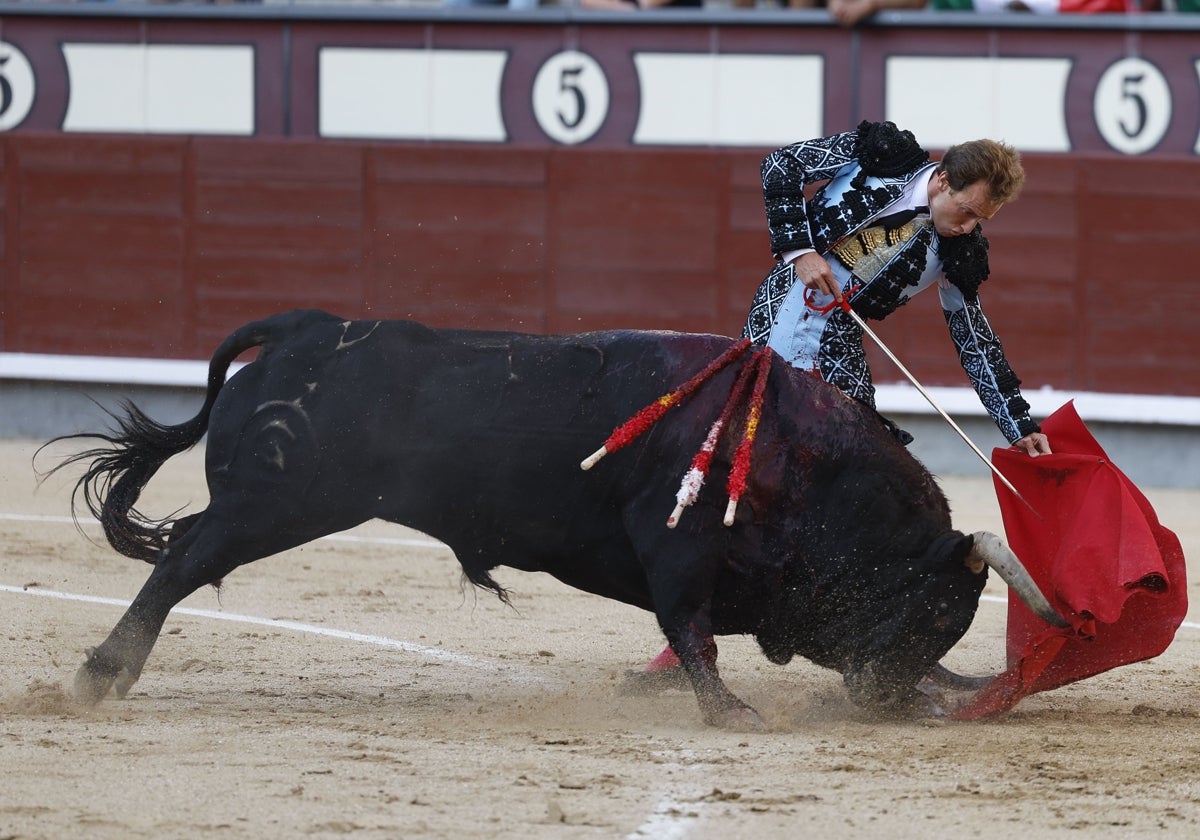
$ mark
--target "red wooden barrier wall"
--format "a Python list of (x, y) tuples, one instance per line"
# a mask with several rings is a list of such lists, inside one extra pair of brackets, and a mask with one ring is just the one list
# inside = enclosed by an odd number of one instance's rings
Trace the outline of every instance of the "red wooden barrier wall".
[[(757, 172), (762, 151), (534, 148), (289, 140), (17, 134), (0, 137), (2, 238), (0, 289), (0, 351), (205, 359), (228, 330), (247, 320), (295, 307), (322, 307), (349, 317), (405, 317), (434, 324), (559, 332), (636, 327), (737, 333), (751, 295), (770, 264)], [(1191, 158), (1026, 155), (1029, 183), (1023, 197), (986, 227), (993, 244), (993, 276), (983, 287), (984, 305), (1026, 386), (1128, 393), (1200, 395), (1200, 292), (1192, 275), (1200, 254), (1192, 208), (1200, 187), (1200, 169)], [(935, 297), (930, 292), (883, 325), (880, 332), (926, 384), (963, 385)], [(899, 379), (886, 362), (876, 359), (877, 380)]]

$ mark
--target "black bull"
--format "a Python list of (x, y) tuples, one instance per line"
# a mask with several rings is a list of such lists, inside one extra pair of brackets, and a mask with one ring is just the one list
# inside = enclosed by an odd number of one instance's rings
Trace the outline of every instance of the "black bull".
[[(122, 697), (139, 675), (171, 608), (203, 585), (217, 583), (237, 567), (376, 518), (411, 526), (448, 544), (472, 583), (506, 595), (489, 573), (498, 566), (549, 573), (570, 586), (653, 611), (692, 683), (706, 722), (733, 728), (762, 726), (757, 714), (726, 689), (715, 667), (714, 634), (753, 634), (770, 660), (785, 664), (795, 653), (841, 673), (855, 701), (892, 710), (929, 706), (916, 688), (970, 627), (986, 577), (978, 539), (952, 530), (948, 502), (929, 473), (897, 442), (875, 414), (818, 379), (775, 360), (767, 383), (750, 476), (732, 527), (724, 526), (725, 482), (736, 437), (726, 434), (707, 484), (675, 529), (665, 527), (680, 480), (732, 387), (738, 363), (725, 368), (632, 444), (583, 473), (579, 462), (634, 412), (688, 379), (731, 345), (720, 336), (626, 331), (557, 336), (433, 329), (410, 322), (344, 320), (319, 311), (284, 314), (244, 326), (225, 339), (211, 361), (206, 401), (196, 418), (175, 426), (159, 425), (130, 404), (111, 433), (92, 435), (108, 443), (65, 460), (89, 464), (77, 486), (116, 551), (154, 564), (152, 574), (107, 639), (90, 653), (76, 676), (76, 696), (95, 703), (114, 685)], [(208, 509), (176, 520), (147, 522), (134, 507), (145, 485), (166, 459), (196, 444), (207, 430)], [(257, 346), (260, 355), (225, 382), (227, 370), (238, 355)], [(1022, 571), (1009, 551), (1005, 580)]]

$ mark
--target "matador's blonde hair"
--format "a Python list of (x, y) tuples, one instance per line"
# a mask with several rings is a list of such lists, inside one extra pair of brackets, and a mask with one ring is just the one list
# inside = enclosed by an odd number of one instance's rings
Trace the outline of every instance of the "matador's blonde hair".
[(1025, 180), (1025, 174), (1017, 149), (1005, 143), (984, 139), (955, 144), (947, 150), (939, 164), (939, 169), (946, 172), (950, 188), (958, 192), (977, 182), (984, 182), (987, 186), (989, 201), (1000, 205), (1017, 199)]

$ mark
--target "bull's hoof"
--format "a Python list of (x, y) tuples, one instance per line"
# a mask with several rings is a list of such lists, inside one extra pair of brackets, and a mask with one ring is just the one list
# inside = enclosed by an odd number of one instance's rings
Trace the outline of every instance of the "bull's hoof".
[(691, 690), (691, 683), (684, 669), (680, 666), (652, 671), (644, 671), (626, 670), (624, 679), (619, 687), (619, 692), (624, 695), (631, 696), (647, 695), (673, 689)]
[(130, 688), (136, 683), (138, 676), (134, 675), (128, 668), (123, 667), (116, 676), (114, 685), (117, 698), (124, 699)]
[(85, 663), (76, 672), (73, 685), (73, 697), (75, 702), (86, 705), (96, 705), (108, 694), (116, 678), (102, 673), (97, 673), (89, 667), (89, 663)]
[(733, 732), (752, 733), (762, 733), (767, 731), (767, 727), (757, 712), (748, 706), (738, 706), (712, 712), (706, 713), (704, 717), (707, 724), (714, 727)]
[(132, 685), (136, 682), (138, 677), (127, 667), (123, 666), (114, 672), (110, 667), (105, 667), (95, 655), (95, 648), (90, 648), (85, 651), (87, 659), (76, 673), (73, 685), (73, 698), (78, 703), (88, 705), (96, 705), (107, 696), (110, 690), (115, 687), (117, 697), (123, 699)]

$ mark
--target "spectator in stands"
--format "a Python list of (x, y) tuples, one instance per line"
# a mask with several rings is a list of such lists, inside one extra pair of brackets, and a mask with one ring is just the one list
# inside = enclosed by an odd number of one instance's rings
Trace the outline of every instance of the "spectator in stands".
[(774, 0), (773, 4), (771, 0), (731, 0), (731, 5), (736, 8), (746, 8), (753, 9), (759, 6), (763, 2), (773, 5), (777, 5), (793, 9), (803, 9), (824, 8), (827, 4), (826, 0)]
[(702, 8), (704, 4), (703, 0), (579, 0), (578, 4), (581, 8), (619, 10), (631, 10), (651, 8)]
[(539, 7), (539, 0), (442, 0), (445, 6), (465, 8), (479, 6), (507, 6), (514, 9), (531, 9)]
[(854, 26), (879, 11), (928, 8), (938, 11), (975, 11), (988, 13), (1009, 12), (1059, 13), (1120, 13), (1152, 9), (1147, 3), (1159, 4), (1160, 0), (1147, 0), (1139, 5), (1140, 0), (826, 0), (832, 17), (844, 26)]
[(974, 11), (986, 13), (1011, 12), (1020, 12), (1050, 14), (1060, 13), (1065, 14), (1120, 13), (1157, 10), (1161, 5), (1159, 0), (1092, 0), (930, 0), (930, 8), (939, 11)]
[(831, 15), (836, 21), (845, 26), (853, 26), (880, 11), (889, 10), (912, 9), (922, 9), (926, 7), (928, 0), (827, 0), (827, 6)]

